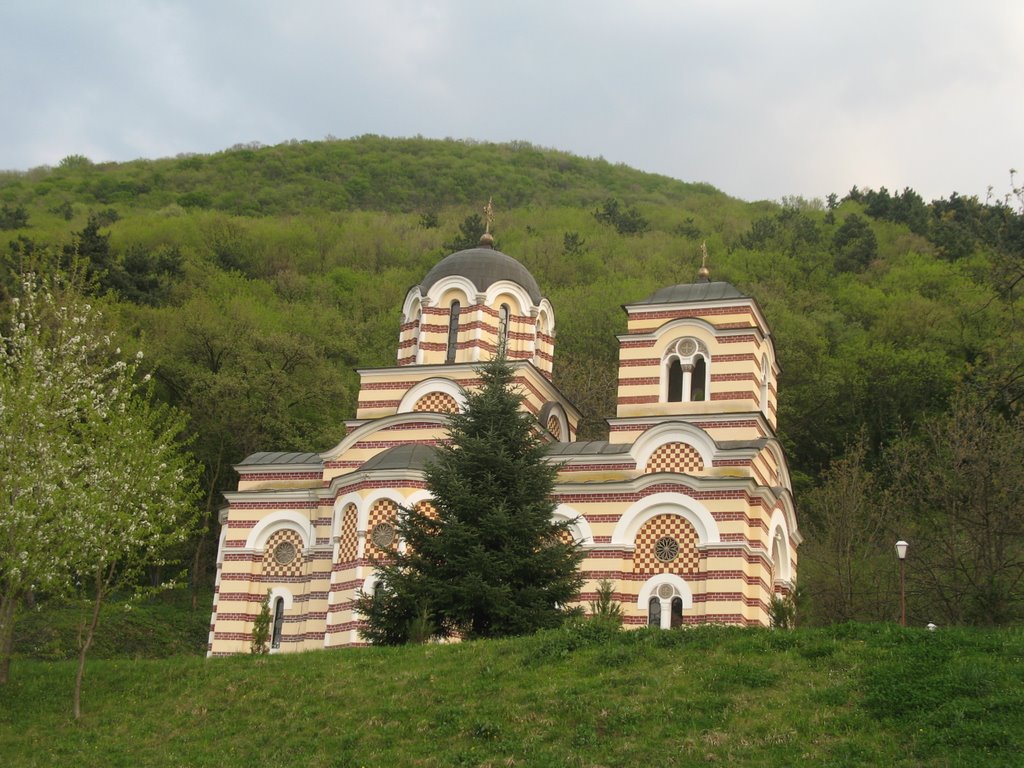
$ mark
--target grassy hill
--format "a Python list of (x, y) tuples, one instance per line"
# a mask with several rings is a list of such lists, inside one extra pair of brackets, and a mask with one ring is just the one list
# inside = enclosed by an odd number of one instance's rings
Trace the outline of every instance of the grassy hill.
[[(408, 288), (467, 237), (467, 227), (493, 195), (497, 246), (526, 265), (554, 306), (556, 321), (555, 383), (582, 411), (580, 438), (603, 439), (616, 406), (618, 335), (625, 329), (621, 304), (642, 299), (663, 286), (694, 280), (705, 240), (713, 278), (729, 281), (758, 301), (771, 328), (779, 362), (779, 436), (787, 451), (803, 533), (801, 576), (808, 597), (803, 619), (876, 618), (892, 585), (892, 543), (918, 521), (922, 532), (952, 530), (949, 521), (907, 520), (907, 504), (885, 508), (885, 498), (867, 500), (873, 538), (853, 555), (840, 537), (830, 543), (826, 504), (814, 502), (832, 462), (863, 441), (865, 469), (885, 488), (885, 453), (898, 438), (949, 412), (958, 392), (978, 397), (1009, 418), (1024, 408), (1024, 333), (1020, 304), (1024, 275), (1024, 199), (1017, 208), (956, 196), (927, 203), (912, 191), (856, 190), (827, 200), (739, 201), (706, 184), (691, 183), (518, 142), (499, 144), (365, 136), (351, 140), (238, 146), (215, 154), (103, 164), (70, 155), (57, 167), (0, 173), (0, 304), (16, 292), (19, 271), (77, 270), (81, 290), (95, 296), (126, 354), (143, 351), (159, 397), (187, 413), (194, 454), (204, 468), (206, 536), (182, 559), (195, 563), (196, 584), (209, 587), (221, 492), (237, 484), (231, 465), (257, 450), (323, 451), (338, 443), (355, 409), (359, 369), (394, 365), (402, 301)], [(856, 597), (852, 604), (818, 610), (822, 582), (832, 578), (836, 557), (844, 555), (864, 572), (866, 587), (837, 584), (833, 594)], [(935, 602), (933, 585), (910, 585), (910, 616), (949, 623)], [(1009, 578), (1016, 617), (1024, 616), (1023, 579)], [(1023, 538), (1002, 525), (999, 537), (974, 536), (1019, 547)], [(964, 582), (950, 562), (935, 562), (930, 572)]]
[(903, 630), (892, 625), (849, 625), (787, 632), (711, 627), (682, 631), (603, 632), (591, 625), (514, 640), (209, 660), (193, 657), (132, 661), (121, 658), (89, 663), (81, 722), (69, 719), (73, 663), (16, 661), (10, 685), (0, 691), (0, 733), (5, 766), (247, 766), (258, 765), (349, 766), (684, 766), (714, 764), (734, 766), (1018, 766), (1024, 747), (1024, 634), (1019, 630)]

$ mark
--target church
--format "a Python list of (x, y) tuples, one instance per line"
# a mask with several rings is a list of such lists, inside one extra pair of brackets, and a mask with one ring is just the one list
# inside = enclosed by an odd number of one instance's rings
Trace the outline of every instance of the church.
[(358, 592), (373, 593), (376, 562), (402, 547), (394, 526), (401, 507), (431, 508), (422, 469), (445, 434), (447, 415), (464, 407), (464, 393), (478, 384), (476, 368), (502, 348), (514, 368), (516, 384), (560, 468), (555, 491), (556, 517), (567, 520), (584, 556), (581, 565), (585, 581), (578, 600), (586, 608), (602, 579), (611, 582), (626, 627), (652, 625), (664, 628), (710, 623), (768, 627), (773, 598), (789, 596), (795, 585), (800, 540), (786, 460), (776, 435), (778, 365), (770, 331), (757, 303), (726, 282), (712, 281), (703, 265), (697, 282), (670, 286), (624, 305), (628, 329), (619, 338), (617, 409), (605, 441), (577, 441), (580, 413), (553, 384), (557, 332), (555, 311), (526, 267), (495, 248), (487, 233), (478, 246), (444, 257), (405, 296), (393, 367), (361, 370), (357, 411), (337, 445), (320, 453), (259, 452), (235, 466), (240, 481), (221, 512), (216, 584), (208, 648), (210, 657), (249, 652), (254, 621), (267, 594), (273, 619), (271, 649), (281, 652), (365, 644), (353, 600)]

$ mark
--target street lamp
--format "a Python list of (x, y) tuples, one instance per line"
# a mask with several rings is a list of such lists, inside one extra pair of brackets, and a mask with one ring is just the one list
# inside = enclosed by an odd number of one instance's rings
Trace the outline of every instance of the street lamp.
[(900, 597), (901, 619), (901, 625), (906, 627), (906, 611), (905, 588), (905, 560), (909, 544), (904, 540), (898, 540), (895, 546), (900, 568)]

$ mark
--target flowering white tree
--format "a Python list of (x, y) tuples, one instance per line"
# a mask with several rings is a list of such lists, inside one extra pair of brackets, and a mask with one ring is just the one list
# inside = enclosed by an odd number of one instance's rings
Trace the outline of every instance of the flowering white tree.
[(71, 293), (57, 299), (58, 283), (27, 278), (20, 297), (12, 302), (13, 311), (6, 332), (0, 338), (0, 509), (0, 683), (7, 681), (16, 607), (31, 589), (59, 595), (80, 582), (95, 597), (93, 615), (82, 646), (75, 695), (76, 716), (84, 659), (96, 627), (100, 604), (117, 585), (136, 584), (142, 568), (160, 562), (170, 546), (187, 538), (195, 519), (196, 468), (178, 438), (183, 423), (176, 413), (153, 402), (144, 381), (137, 380), (139, 359), (125, 363), (110, 336), (99, 330), (99, 313)]

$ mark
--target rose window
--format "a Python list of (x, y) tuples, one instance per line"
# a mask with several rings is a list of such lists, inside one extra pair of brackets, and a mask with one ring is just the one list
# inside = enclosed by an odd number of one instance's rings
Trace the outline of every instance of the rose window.
[(674, 538), (668, 537), (664, 537), (656, 540), (654, 549), (656, 557), (663, 562), (670, 562), (678, 556), (679, 552), (679, 544)]

